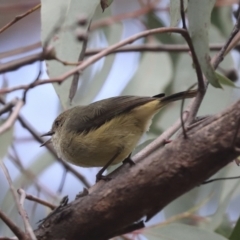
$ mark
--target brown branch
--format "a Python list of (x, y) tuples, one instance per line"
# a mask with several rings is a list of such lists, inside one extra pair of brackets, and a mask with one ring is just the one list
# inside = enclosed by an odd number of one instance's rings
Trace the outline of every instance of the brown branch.
[(17, 16), (10, 22), (4, 26), (0, 29), (0, 33), (1, 33), (17, 22), (28, 15), (39, 9), (40, 9), (41, 4), (39, 4), (37, 5), (26, 12), (22, 14)]
[[(10, 220), (12, 219), (9, 219), (7, 215), (5, 215), (0, 209), (0, 219), (2, 219), (2, 220), (10, 229), (18, 238), (20, 240), (26, 240), (26, 238), (25, 234), (18, 226), (14, 224), (15, 223)], [(2, 238), (0, 238), (0, 239), (4, 239)]]
[[(72, 99), (73, 99), (76, 93), (78, 86), (80, 74), (80, 72), (76, 72), (73, 76), (72, 82), (70, 87), (69, 94), (70, 103), (72, 103)], [(84, 39), (82, 43), (82, 47), (78, 60), (78, 62), (82, 62), (80, 61), (84, 60), (85, 54), (87, 48), (88, 38), (89, 29), (91, 25), (91, 23), (89, 23), (89, 26), (87, 30), (87, 35)]]
[(4, 106), (0, 109), (0, 116), (5, 113), (11, 111), (12, 109), (16, 104), (18, 100), (17, 99), (16, 97), (14, 100), (13, 98), (13, 100), (9, 102)]
[[(112, 51), (108, 54), (122, 53), (133, 52), (146, 52), (144, 51), (151, 52), (187, 52), (190, 50), (187, 44), (143, 44), (141, 45), (136, 45), (123, 47)], [(96, 49), (88, 49), (86, 52), (85, 56), (90, 56), (96, 54), (105, 49), (106, 48), (100, 48)], [(223, 46), (223, 44), (211, 44), (210, 46), (210, 50), (213, 51), (220, 51)]]
[(18, 100), (14, 109), (9, 117), (0, 127), (0, 134), (1, 134), (7, 130), (11, 127), (12, 127), (18, 117), (19, 113), (21, 109), (24, 104), (22, 100)]
[(24, 208), (24, 203), (26, 196), (26, 194), (24, 190), (22, 189), (18, 189), (18, 191), (17, 191), (20, 196), (20, 198), (19, 203), (21, 207), (21, 211), (20, 214), (22, 217), (24, 224), (25, 228), (25, 232), (30, 236), (31, 240), (37, 240), (32, 228), (29, 222), (29, 220), (26, 210)]
[[(26, 89), (30, 88), (44, 84), (53, 83), (61, 83), (69, 77), (77, 72), (82, 71), (90, 65), (107, 55), (116, 49), (131, 43), (135, 41), (140, 38), (142, 38), (151, 35), (163, 33), (176, 33), (180, 34), (184, 37), (188, 44), (196, 67), (196, 69), (199, 85), (201, 85), (202, 80), (202, 76), (200, 67), (190, 38), (187, 31), (183, 29), (177, 28), (156, 28), (158, 29), (153, 29), (144, 31), (140, 33), (134, 35), (124, 40), (112, 45), (95, 55), (89, 58), (84, 61), (77, 67), (71, 70), (56, 78), (49, 79), (45, 80), (39, 80), (34, 82), (34, 84), (23, 85), (15, 87), (2, 89), (0, 90), (0, 94), (4, 93), (8, 93), (14, 91), (22, 89), (26, 90)], [(0, 74), (1, 72), (1, 66), (0, 68)]]
[(48, 207), (52, 210), (54, 210), (57, 206), (48, 202), (44, 200), (29, 194), (26, 194), (26, 199), (31, 200), (29, 201), (33, 201), (42, 205)]
[(15, 60), (2, 64), (1, 63), (0, 69), (0, 73), (3, 73), (11, 71), (16, 70), (21, 67), (35, 62), (38, 61), (43, 61), (45, 59), (43, 53), (41, 52), (39, 53), (33, 54), (29, 56), (28, 56)]
[[(231, 145), (235, 133), (237, 124), (240, 117), (240, 100), (226, 110), (219, 114), (210, 117), (189, 130), (188, 131), (188, 139), (184, 139), (182, 135), (163, 148), (158, 150), (152, 154), (147, 156), (144, 160), (132, 167), (125, 166), (124, 171), (116, 173), (109, 182), (105, 182), (98, 188), (94, 190), (87, 196), (80, 198), (66, 206), (49, 218), (45, 224), (40, 226), (35, 232), (38, 239), (71, 239), (104, 240), (113, 237), (122, 231), (126, 227), (139, 220), (145, 216), (149, 219), (168, 204), (181, 195), (197, 186), (236, 158), (239, 154), (236, 149), (240, 144), (240, 130), (236, 138), (236, 146)], [(96, 219), (101, 219), (101, 221), (93, 221)]]
[(24, 53), (28, 52), (33, 50), (40, 49), (42, 46), (41, 42), (36, 42), (36, 43), (25, 46), (11, 50), (10, 51), (2, 52), (0, 54), (0, 59), (9, 57)]
[[(143, 44), (142, 45), (130, 46), (123, 47), (118, 49), (116, 49), (106, 54), (106, 56), (112, 54), (118, 53), (137, 52), (143, 52), (147, 51), (154, 52), (187, 52), (190, 50), (187, 44)], [(32, 55), (15, 60), (2, 64), (1, 63), (0, 69), (0, 73), (2, 73), (15, 70), (21, 67), (32, 63), (38, 61), (43, 61), (45, 58), (42, 53), (38, 53)], [(89, 56), (94, 55), (106, 49), (107, 48), (101, 48), (97, 49), (92, 49), (86, 50), (85, 56)], [(75, 66), (80, 63), (68, 62), (60, 59), (56, 56), (53, 60), (57, 60), (58, 61), (64, 65), (70, 65)], [(210, 45), (210, 51), (216, 51), (220, 50), (223, 46), (223, 44), (214, 44)], [(233, 47), (239, 47), (239, 45), (235, 46)], [(1, 59), (1, 54), (0, 57)]]
[[(28, 225), (26, 225), (25, 216), (25, 211), (22, 207), (21, 203), (18, 198), (15, 188), (14, 188), (12, 180), (8, 170), (2, 160), (0, 162), (0, 167), (1, 167), (4, 174), (7, 180), (11, 191), (16, 205), (19, 213), (21, 216), (23, 220), (25, 229), (25, 235), (24, 239), (29, 239), (27, 234), (30, 233), (26, 230), (28, 230)], [(34, 238), (33, 240), (35, 240)]]

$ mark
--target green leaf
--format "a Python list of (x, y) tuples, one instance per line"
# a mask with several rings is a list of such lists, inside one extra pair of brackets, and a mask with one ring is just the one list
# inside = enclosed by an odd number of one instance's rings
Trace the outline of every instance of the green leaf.
[[(92, 78), (88, 85), (83, 88), (82, 89), (82, 85), (76, 95), (76, 97), (74, 103), (77, 104), (82, 104), (80, 105), (88, 104), (93, 101), (93, 100), (99, 92), (107, 79), (108, 76), (114, 63), (115, 57), (116, 57), (115, 53), (105, 57), (104, 62), (104, 64), (102, 68), (99, 72), (96, 72), (95, 76)], [(111, 45), (117, 42), (121, 39), (123, 27), (122, 24), (116, 24), (114, 25), (110, 25), (106, 30), (105, 28), (106, 35), (109, 45)], [(87, 79), (83, 76), (82, 81), (86, 82)]]
[[(219, 201), (217, 209), (215, 213), (211, 216), (209, 216), (209, 220), (208, 223), (202, 224), (202, 226), (204, 229), (213, 231), (217, 229), (222, 223), (227, 208), (234, 194), (240, 189), (239, 184), (240, 180), (235, 180), (230, 181), (226, 180), (227, 181), (218, 181), (223, 183), (222, 184), (221, 188), (223, 189), (219, 192), (221, 193), (219, 197), (218, 196)], [(222, 177), (226, 177), (237, 176), (239, 171), (240, 170), (233, 165), (232, 166), (228, 166), (227, 173), (226, 171)]]
[[(13, 140), (13, 127), (11, 127), (11, 128), (4, 132), (0, 135), (0, 159), (2, 159), (7, 153), (9, 147)], [(0, 121), (0, 126), (6, 121), (1, 120)]]
[[(50, 0), (42, 0), (41, 5), (42, 36), (41, 36), (43, 44), (51, 36), (50, 44), (54, 46), (58, 58), (70, 62), (77, 62), (82, 48), (82, 41), (81, 43), (76, 40), (76, 37), (72, 31), (68, 27), (76, 25), (77, 17), (82, 14), (87, 17), (88, 23), (85, 27), (81, 28), (83, 32), (86, 32), (89, 24), (97, 7), (99, 4), (99, 0)], [(53, 84), (56, 92), (60, 99), (62, 105), (65, 109), (69, 107), (69, 91), (71, 84), (70, 80), (74, 77), (72, 76), (65, 81), (60, 85)], [(57, 77), (62, 74), (71, 69), (71, 66), (64, 66), (60, 63), (56, 61), (46, 61), (50, 78), (51, 77)], [(53, 30), (57, 27), (66, 28), (60, 32), (53, 35)]]
[(209, 49), (209, 31), (211, 12), (215, 3), (215, 0), (189, 0), (188, 9), (189, 31), (193, 44), (199, 63), (204, 74), (208, 80), (211, 84), (213, 86), (217, 88), (221, 88), (221, 86), (213, 68), (210, 62)]
[[(180, 10), (180, 0), (170, 0), (170, 26), (172, 27), (176, 27), (180, 21), (181, 17)], [(184, 5), (184, 10), (188, 9), (187, 8), (188, 2), (188, 0), (185, 0), (183, 1)]]
[(172, 63), (169, 54), (164, 52), (160, 53), (151, 53), (147, 52), (147, 53), (142, 54), (142, 58), (137, 71), (133, 78), (129, 82), (121, 94), (124, 95), (131, 95), (133, 94), (141, 96), (152, 96), (157, 94), (163, 92), (170, 81), (172, 77)]
[(240, 87), (236, 86), (235, 83), (225, 76), (217, 72), (215, 72), (216, 77), (218, 78), (220, 83), (223, 85), (224, 85), (235, 88), (240, 88)]
[(210, 231), (203, 230), (199, 228), (193, 226), (189, 226), (184, 224), (179, 224), (173, 223), (175, 224), (171, 224), (161, 227), (147, 228), (149, 229), (144, 230), (144, 236), (149, 240), (206, 240), (226, 240), (226, 238), (222, 237), (222, 236)]
[(196, 204), (197, 199), (200, 188), (194, 188), (194, 189), (181, 196), (172, 202), (166, 207), (164, 209), (164, 214), (166, 218), (169, 218), (177, 214), (179, 214), (187, 211), (195, 206)]
[(232, 13), (232, 7), (230, 6), (223, 6), (219, 7), (215, 7), (212, 12), (211, 20), (214, 25), (216, 26), (223, 36), (228, 38), (233, 28)]
[(239, 217), (237, 222), (229, 238), (229, 240), (239, 240), (240, 236), (240, 217)]

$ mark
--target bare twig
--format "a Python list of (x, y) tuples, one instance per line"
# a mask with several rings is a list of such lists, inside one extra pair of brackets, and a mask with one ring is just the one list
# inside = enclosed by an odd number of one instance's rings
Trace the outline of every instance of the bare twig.
[[(112, 45), (95, 55), (82, 62), (79, 66), (75, 68), (56, 78), (41, 80), (36, 81), (31, 87), (33, 87), (44, 84), (51, 83), (60, 83), (67, 79), (70, 76), (74, 74), (79, 71), (83, 70), (98, 60), (107, 55), (116, 49), (131, 43), (135, 41), (140, 38), (155, 34), (164, 33), (168, 33), (168, 32), (181, 34), (184, 37), (188, 44), (191, 51), (194, 62), (196, 67), (196, 71), (200, 88), (200, 90), (202, 85), (201, 83), (203, 82), (201, 70), (190, 38), (187, 31), (183, 29), (177, 28), (156, 28), (158, 29), (153, 29), (144, 31), (140, 33), (134, 35), (122, 41)], [(3, 93), (7, 93), (21, 89), (26, 89), (30, 87), (29, 83), (28, 85), (23, 85), (15, 87), (2, 89), (0, 90), (0, 94)]]
[(44, 200), (29, 194), (26, 194), (26, 199), (31, 200), (29, 201), (33, 201), (40, 204), (50, 208), (52, 210), (54, 210), (57, 206), (48, 202)]
[[(11, 230), (18, 238), (20, 240), (25, 240), (26, 238), (25, 234), (24, 233), (18, 226), (13, 223), (15, 222), (10, 221), (12, 220), (0, 210), (0, 219), (2, 219), (2, 220)], [(0, 239), (4, 239), (5, 238), (0, 238)], [(5, 239), (7, 239), (6, 237)]]
[(23, 105), (23, 101), (22, 100), (18, 100), (15, 107), (10, 116), (0, 127), (0, 134), (1, 134), (10, 128), (15, 122), (18, 117), (20, 111)]
[[(112, 54), (122, 52), (138, 52), (151, 51), (155, 52), (157, 51), (166, 52), (164, 51), (171, 52), (186, 52), (190, 51), (188, 45), (184, 44), (144, 44), (140, 45), (129, 46), (121, 48), (115, 50), (108, 54)], [(42, 47), (41, 42), (37, 42), (37, 43), (23, 47), (0, 53), (0, 59), (8, 57), (13, 56), (33, 50)], [(87, 49), (84, 56), (88, 56), (93, 55), (103, 50), (103, 48), (99, 48), (95, 49)], [(219, 51), (223, 46), (223, 44), (210, 44), (208, 48), (212, 51)], [(66, 62), (60, 59), (56, 59), (64, 65), (70, 65), (75, 66), (78, 64), (76, 63)], [(34, 54), (35, 58), (31, 59), (36, 61), (40, 60), (38, 56)], [(233, 47), (239, 47), (239, 45), (238, 44)], [(22, 66), (26, 65), (23, 61)]]
[(187, 30), (185, 19), (184, 6), (184, 1), (182, 0), (180, 0), (180, 12), (182, 21), (183, 29), (186, 29)]
[(29, 220), (26, 210), (24, 208), (24, 203), (26, 196), (26, 194), (24, 190), (22, 189), (18, 189), (18, 191), (17, 191), (20, 196), (19, 205), (20, 203), (21, 209), (22, 211), (20, 213), (24, 222), (25, 229), (26, 233), (28, 233), (31, 238), (31, 240), (37, 240), (37, 239), (29, 222)]
[[(134, 45), (128, 46), (113, 50), (113, 51), (109, 53), (109, 55), (112, 54), (118, 53), (137, 52), (146, 52), (144, 51), (151, 52), (189, 52), (189, 46), (186, 44), (143, 44), (139, 45)], [(95, 49), (88, 49), (85, 54), (86, 56), (90, 56), (96, 54), (105, 49), (106, 48), (99, 48)], [(211, 44), (210, 46), (210, 50), (213, 51), (219, 51), (223, 46), (223, 44)]]
[(1, 33), (7, 29), (15, 23), (17, 22), (28, 15), (39, 9), (40, 9), (41, 4), (39, 4), (37, 5), (26, 12), (22, 14), (17, 16), (10, 22), (4, 26), (0, 29), (0, 33)]
[(0, 237), (0, 240), (19, 240), (19, 238), (15, 237), (10, 238), (6, 237)]
[[(70, 103), (72, 103), (72, 99), (73, 99), (76, 93), (78, 86), (79, 79), (80, 73), (81, 72), (77, 72), (73, 75), (73, 79), (70, 87), (69, 94)], [(78, 62), (80, 62), (84, 59), (86, 50), (87, 49), (88, 37), (87, 37), (85, 38), (84, 39), (82, 44), (82, 48), (78, 59)], [(88, 27), (87, 32), (89, 32), (89, 29), (91, 25), (91, 22), (90, 22)]]
[(38, 62), (39, 66), (39, 70), (37, 75), (34, 81), (32, 82), (30, 87), (23, 92), (23, 96), (22, 99), (24, 103), (26, 103), (26, 99), (28, 91), (32, 88), (31, 87), (34, 83), (35, 82), (39, 79), (42, 73), (42, 62), (40, 61)]
[(55, 194), (40, 182), (39, 182), (34, 174), (29, 170), (25, 169), (25, 168), (22, 164), (18, 156), (16, 154), (15, 149), (12, 145), (13, 152), (14, 150), (15, 157), (11, 155), (13, 154), (8, 153), (8, 157), (21, 172), (23, 174), (28, 178), (32, 180), (33, 184), (35, 185), (37, 189), (41, 189), (44, 194), (49, 196), (50, 197), (55, 201), (59, 200), (58, 199), (57, 195)]
[(34, 50), (42, 48), (42, 46), (41, 42), (36, 42), (36, 43), (25, 46), (11, 50), (10, 51), (2, 52), (0, 54), (0, 59), (9, 57), (24, 53)]
[[(141, 45), (131, 46), (127, 46), (122, 48), (116, 49), (108, 53), (107, 55), (118, 53), (135, 52), (143, 52), (147, 51), (160, 52), (187, 52), (190, 50), (187, 44), (143, 44)], [(29, 56), (25, 57), (2, 64), (1, 65), (0, 69), (0, 73), (2, 73), (15, 70), (22, 66), (30, 64), (37, 61), (43, 61), (45, 58), (42, 53), (42, 52), (34, 54), (33, 54)], [(90, 56), (98, 53), (106, 49), (107, 48), (101, 48), (97, 49), (92, 49), (86, 50), (85, 56)], [(64, 65), (73, 66), (79, 65), (81, 62), (78, 63), (74, 62), (70, 62), (62, 60), (55, 56), (55, 59)], [(210, 45), (210, 51), (216, 51), (220, 50), (223, 46), (223, 44), (214, 44)], [(234, 47), (239, 47), (239, 45), (235, 45)], [(21, 51), (17, 49), (19, 53)], [(10, 50), (10, 54), (14, 54), (11, 52)], [(7, 52), (4, 54), (7, 55)], [(1, 59), (1, 54), (0, 57)]]
[(2, 160), (0, 160), (0, 165), (7, 180), (11, 191), (17, 207), (19, 212), (19, 213), (23, 219), (25, 230), (27, 230), (27, 226), (26, 226), (24, 218), (25, 218), (24, 215), (24, 210), (21, 205), (19, 200), (15, 189), (13, 185), (12, 180), (8, 171), (8, 170)]
[(68, 173), (67, 169), (64, 169), (64, 171), (62, 175), (61, 181), (59, 187), (57, 191), (59, 193), (61, 193), (63, 189), (65, 181), (66, 181), (67, 171)]
[(14, 99), (6, 104), (5, 106), (0, 109), (0, 116), (5, 113), (11, 111), (12, 109), (16, 104), (18, 100), (17, 99), (16, 97), (15, 99)]

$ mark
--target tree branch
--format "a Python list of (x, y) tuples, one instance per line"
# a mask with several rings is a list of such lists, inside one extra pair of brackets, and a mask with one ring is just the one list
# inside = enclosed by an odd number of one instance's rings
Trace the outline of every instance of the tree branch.
[(2, 219), (2, 220), (11, 230), (18, 238), (20, 240), (25, 240), (26, 238), (25, 233), (16, 225), (11, 221), (12, 220), (0, 210), (0, 219)]
[[(240, 100), (226, 110), (219, 114), (210, 117), (188, 130), (188, 138), (184, 139), (182, 135), (169, 144), (150, 155), (131, 168), (125, 166), (124, 171), (118, 171), (109, 182), (105, 182), (85, 196), (74, 201), (52, 216), (42, 225), (35, 232), (38, 239), (60, 239), (105, 240), (115, 236), (117, 232), (121, 233), (123, 229), (144, 217), (149, 219), (176, 198), (195, 187), (197, 187), (204, 181), (237, 157), (240, 153), (236, 151), (236, 147), (240, 145), (240, 132), (237, 128), (238, 122), (240, 118)], [(236, 131), (238, 131), (235, 142), (236, 146), (232, 144)], [(96, 219), (101, 219), (101, 221), (96, 221)]]

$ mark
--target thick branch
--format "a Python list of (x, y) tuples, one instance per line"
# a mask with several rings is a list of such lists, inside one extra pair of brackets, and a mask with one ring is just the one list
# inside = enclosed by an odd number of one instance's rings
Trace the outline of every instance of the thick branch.
[(236, 158), (239, 154), (236, 150), (240, 143), (240, 132), (237, 128), (240, 117), (240, 101), (239, 101), (222, 113), (208, 118), (187, 131), (188, 137), (186, 140), (181, 136), (163, 148), (148, 156), (144, 160), (139, 162), (134, 166), (118, 172), (111, 181), (102, 183), (88, 195), (77, 200), (64, 207), (58, 212), (47, 219), (35, 232), (38, 239), (68, 239), (97, 240), (106, 240), (121, 232), (135, 222), (146, 216), (149, 219), (173, 200), (195, 187), (205, 187), (200, 185), (203, 181), (211, 176), (223, 167)]

